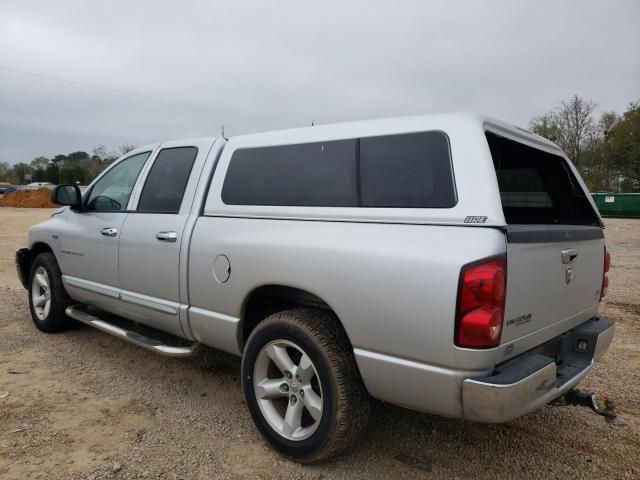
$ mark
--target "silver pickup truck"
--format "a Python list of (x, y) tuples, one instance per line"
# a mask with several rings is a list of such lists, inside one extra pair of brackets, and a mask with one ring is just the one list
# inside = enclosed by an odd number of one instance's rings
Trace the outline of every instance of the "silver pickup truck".
[(506, 422), (542, 406), (577, 385), (611, 344), (614, 323), (598, 316), (599, 304), (607, 289), (609, 264), (602, 221), (576, 169), (555, 144), (512, 125), (472, 114), (449, 114), (338, 124), (224, 138), (175, 141), (140, 147), (111, 165), (82, 194), (75, 185), (58, 186), (52, 193), (53, 201), (66, 206), (30, 229), (28, 247), (16, 252), (17, 271), (27, 291), (34, 324), (44, 332), (60, 332), (78, 321), (167, 356), (191, 356), (200, 344), (242, 356), (242, 385), (246, 403), (260, 433), (280, 452), (304, 464), (325, 460), (354, 444), (366, 427), (371, 397), (412, 409), (481, 422)]

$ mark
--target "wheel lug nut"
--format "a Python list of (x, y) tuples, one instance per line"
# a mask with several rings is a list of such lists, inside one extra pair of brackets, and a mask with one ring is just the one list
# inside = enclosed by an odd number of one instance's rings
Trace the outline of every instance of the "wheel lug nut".
[(288, 384), (284, 383), (280, 386), (280, 390), (283, 392), (287, 392), (289, 391), (289, 387)]
[(290, 398), (290, 403), (291, 405), (295, 405), (297, 401), (297, 399), (295, 395), (292, 395)]
[(293, 378), (292, 377), (292, 376), (291, 372), (287, 371), (285, 371), (285, 376), (289, 379)]
[(302, 381), (302, 380), (300, 376), (298, 375), (296, 375), (296, 379), (300, 384)]
[(304, 390), (300, 390), (299, 394), (300, 398), (304, 398)]

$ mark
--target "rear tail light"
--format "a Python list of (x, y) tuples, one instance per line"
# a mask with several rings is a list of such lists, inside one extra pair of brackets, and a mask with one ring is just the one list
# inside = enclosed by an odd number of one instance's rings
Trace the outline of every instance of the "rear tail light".
[(603, 275), (601, 288), (600, 301), (606, 295), (608, 288), (609, 284), (609, 280), (607, 274), (610, 269), (611, 262), (611, 258), (605, 244), (604, 251), (604, 258)]
[(499, 345), (502, 331), (506, 291), (506, 256), (499, 256), (486, 259), (466, 265), (462, 269), (460, 275), (456, 315), (455, 335), (454, 342), (456, 346), (470, 348), (491, 348)]

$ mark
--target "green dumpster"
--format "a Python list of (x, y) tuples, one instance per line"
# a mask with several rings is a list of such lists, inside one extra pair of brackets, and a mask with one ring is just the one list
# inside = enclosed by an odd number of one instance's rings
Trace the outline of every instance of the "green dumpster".
[(593, 193), (592, 196), (594, 201), (602, 216), (607, 217), (640, 218), (640, 193)]

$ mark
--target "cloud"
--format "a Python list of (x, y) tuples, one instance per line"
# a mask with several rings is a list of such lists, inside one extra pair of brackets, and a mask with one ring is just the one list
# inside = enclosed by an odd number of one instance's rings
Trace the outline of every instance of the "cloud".
[[(142, 144), (174, 138), (217, 135), (223, 122), (228, 135), (335, 121), (447, 111), (480, 111), (521, 125), (575, 93), (598, 102), (601, 110), (623, 110), (627, 103), (640, 98), (640, 28), (640, 3), (634, 0), (603, 3), (595, 0), (579, 2), (429, 1), (384, 2), (380, 1), (322, 2), (279, 1), (207, 2), (156, 2), (5, 1), (0, 4), (0, 159), (14, 162), (81, 149), (90, 150), (94, 145)], [(71, 83), (18, 73), (14, 70), (67, 80)]]

